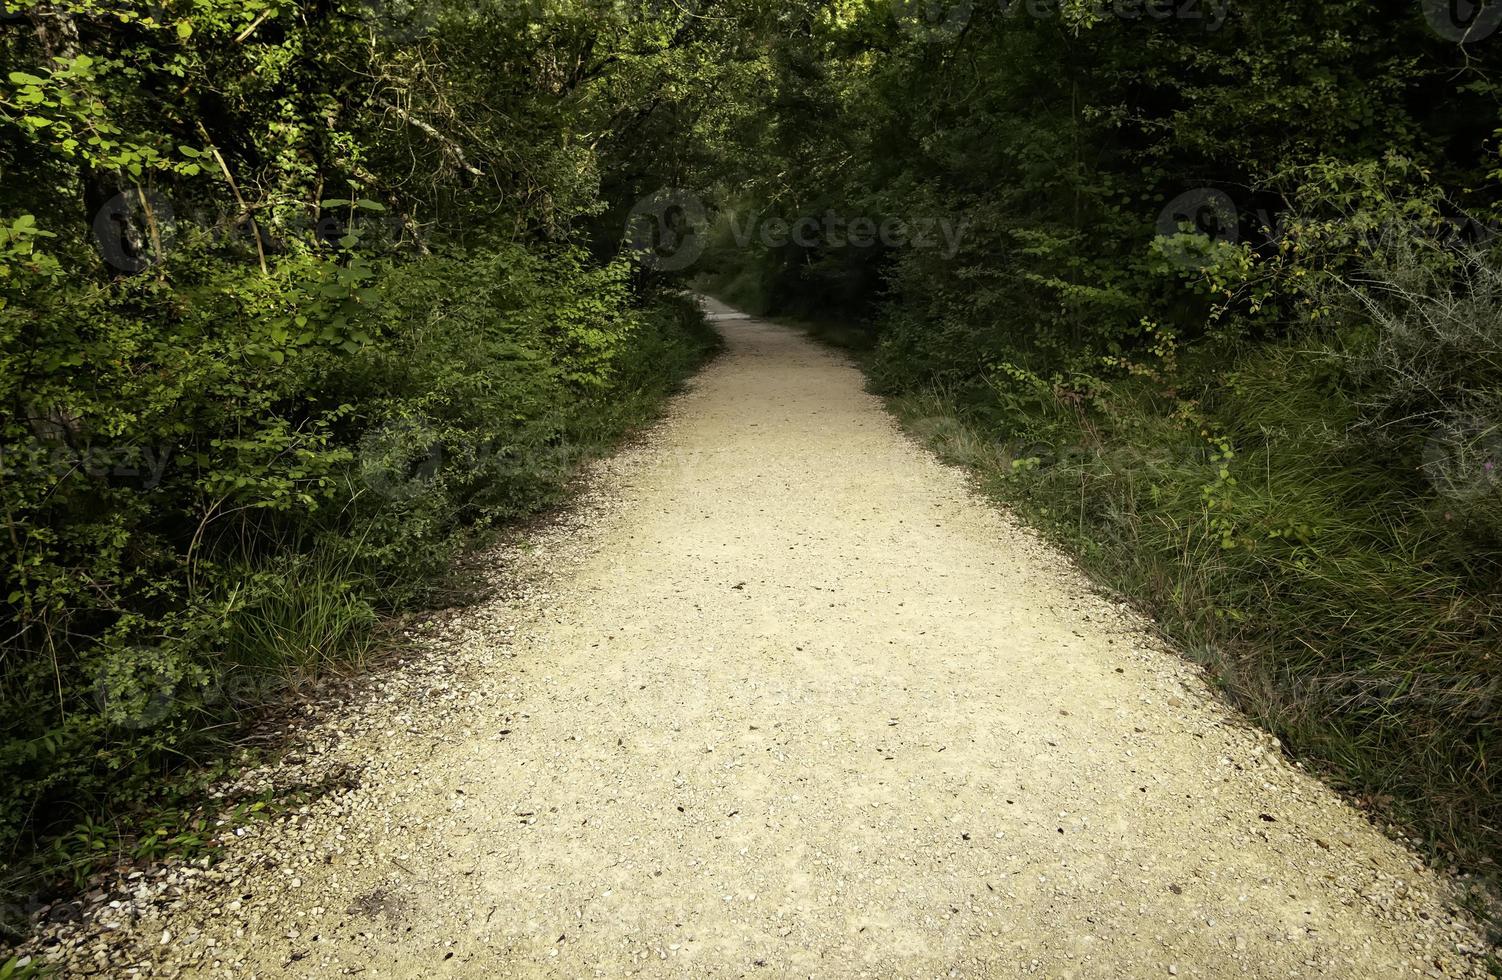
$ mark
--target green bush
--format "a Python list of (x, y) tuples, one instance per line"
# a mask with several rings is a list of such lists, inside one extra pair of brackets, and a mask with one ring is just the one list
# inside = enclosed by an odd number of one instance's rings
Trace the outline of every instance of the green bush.
[[(593, 266), (574, 250), (500, 246), (411, 260), (372, 278), (357, 315), (302, 341), (242, 309), (248, 295), (273, 310), (280, 303), (270, 284), (227, 285), (213, 265), (185, 268), (172, 282), (131, 280), (42, 307), (35, 292), (16, 293), (0, 315), (7, 328), (8, 395), (35, 406), (30, 418), (11, 418), (4, 430), (5, 481), (0, 486), (13, 551), (7, 613), (14, 633), (0, 670), (4, 746), (0, 748), (0, 830), (10, 852), (140, 798), (180, 759), (214, 754), (219, 743), (204, 735), (289, 683), (361, 665), (378, 614), (427, 598), (456, 552), (479, 533), (555, 502), (578, 466), (649, 415), (667, 391), (701, 361), (713, 339), (696, 308), (677, 298), (639, 302), (622, 265)], [(64, 355), (82, 343), (96, 344), (102, 356), (79, 361)], [(273, 285), (293, 292), (306, 288), (290, 273)]]

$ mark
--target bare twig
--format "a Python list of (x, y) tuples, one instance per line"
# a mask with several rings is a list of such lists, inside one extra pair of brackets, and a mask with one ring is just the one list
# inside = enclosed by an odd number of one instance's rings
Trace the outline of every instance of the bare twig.
[(399, 106), (389, 102), (377, 101), (376, 105), (395, 114), (405, 122), (421, 131), (437, 142), (442, 150), (463, 170), (471, 175), (481, 177), (485, 176), (484, 172), (471, 164), (460, 146), (429, 123), (413, 115)]

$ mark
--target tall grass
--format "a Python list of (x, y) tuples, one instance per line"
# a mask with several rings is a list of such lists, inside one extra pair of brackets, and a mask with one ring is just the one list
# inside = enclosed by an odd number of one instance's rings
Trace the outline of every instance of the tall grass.
[(224, 654), (230, 670), (274, 675), (290, 685), (327, 675), (364, 669), (373, 641), (373, 630), (378, 618), (371, 599), (375, 591), (370, 576), (360, 570), (352, 553), (319, 549), (308, 555), (294, 555), (255, 577), (254, 595), (233, 613)]
[(1095, 576), (1151, 614), (1185, 653), (1201, 662), (1235, 702), (1337, 782), (1465, 867), (1495, 873), (1494, 857), (1502, 851), (1502, 784), (1493, 762), (1502, 742), (1502, 616), (1498, 554), (1479, 552), (1435, 501), (1422, 476), (1352, 440), (1337, 400), (1312, 379), (1320, 360), (1291, 342), (1244, 355), (1226, 388), (1207, 392), (1196, 415), (1144, 378), (1117, 382), (1093, 392), (1088, 411), (1076, 393), (1057, 386), (1002, 428), (968, 394), (932, 389), (895, 397), (893, 407), (911, 429), (947, 459), (973, 469), (984, 487), (1065, 544)]

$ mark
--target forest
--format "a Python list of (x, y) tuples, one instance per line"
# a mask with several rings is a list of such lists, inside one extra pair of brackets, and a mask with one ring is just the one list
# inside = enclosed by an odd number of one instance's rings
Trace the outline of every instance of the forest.
[(1502, 8), (1452, 0), (787, 0), (4, 0), (0, 18), (0, 495), (4, 511), (4, 639), (0, 651), (0, 905), (87, 878), (104, 865), (195, 848), (203, 824), (198, 789), (245, 762), (240, 735), (259, 713), (323, 679), (376, 670), (392, 617), (465, 601), (454, 560), (559, 501), (577, 470), (645, 423), (718, 346), (688, 289), (796, 323), (850, 351), (907, 426), (1143, 610), (1290, 752), (1447, 864), (1492, 877), (1502, 838), (1502, 511), (1502, 76)]

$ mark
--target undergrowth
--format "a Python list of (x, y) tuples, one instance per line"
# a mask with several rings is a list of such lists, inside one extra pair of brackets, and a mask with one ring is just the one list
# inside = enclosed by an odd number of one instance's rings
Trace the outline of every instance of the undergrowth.
[[(5, 743), (0, 754), (0, 857), (10, 867), (0, 879), (0, 932), (23, 932), (26, 908), (48, 893), (80, 887), (98, 872), (129, 862), (205, 854), (212, 823), (237, 817), (204, 809), (203, 790), (263, 758), (238, 742), (252, 721), (317, 680), (367, 670), (386, 616), (448, 599), (446, 573), (456, 556), (560, 500), (579, 467), (652, 418), (668, 395), (719, 343), (694, 303), (674, 294), (632, 295), (620, 266), (589, 270), (567, 254), (545, 256), (511, 249), (411, 262), (387, 272), (369, 341), (291, 370), (249, 361), (239, 382), (248, 389), (295, 383), (299, 392), (291, 406), (246, 395), (226, 426), (262, 433), (285, 427), (285, 418), (317, 419), (318, 441), (279, 449), (304, 503), (289, 500), (267, 455), (204, 416), (205, 391), (185, 390), (121, 422), (140, 439), (167, 445), (159, 483), (143, 494), (114, 471), (66, 475), (50, 494), (9, 498), (12, 521), (34, 508), (31, 527), (67, 524), (95, 535), (109, 526), (124, 546), (102, 555), (64, 538), (34, 549), (33, 583), (45, 574), (55, 614), (31, 616), (20, 640), (34, 649), (0, 664)], [(178, 358), (224, 360), (221, 351), (186, 343)], [(205, 502), (201, 489), (214, 480), (227, 489), (218, 502)], [(245, 818), (286, 801), (245, 801)]]
[(1045, 384), (1024, 407), (1001, 411), (980, 393), (933, 388), (895, 396), (890, 403), (908, 428), (946, 459), (972, 469), (982, 487), (1066, 546), (1096, 579), (1139, 606), (1255, 720), (1281, 738), (1289, 750), (1452, 864), (1496, 880), (1495, 856), (1502, 851), (1502, 794), (1491, 762), (1498, 748), (1502, 685), (1502, 597), (1496, 593), (1497, 559), (1463, 545), (1468, 532), (1454, 508), (1425, 489), (1421, 475), (1364, 454), (1314, 378), (1307, 351), (1288, 343), (1249, 353), (1236, 364), (1231, 385), (1206, 397), (1204, 411), (1189, 414), (1149, 379), (1121, 380), (1083, 393)]

